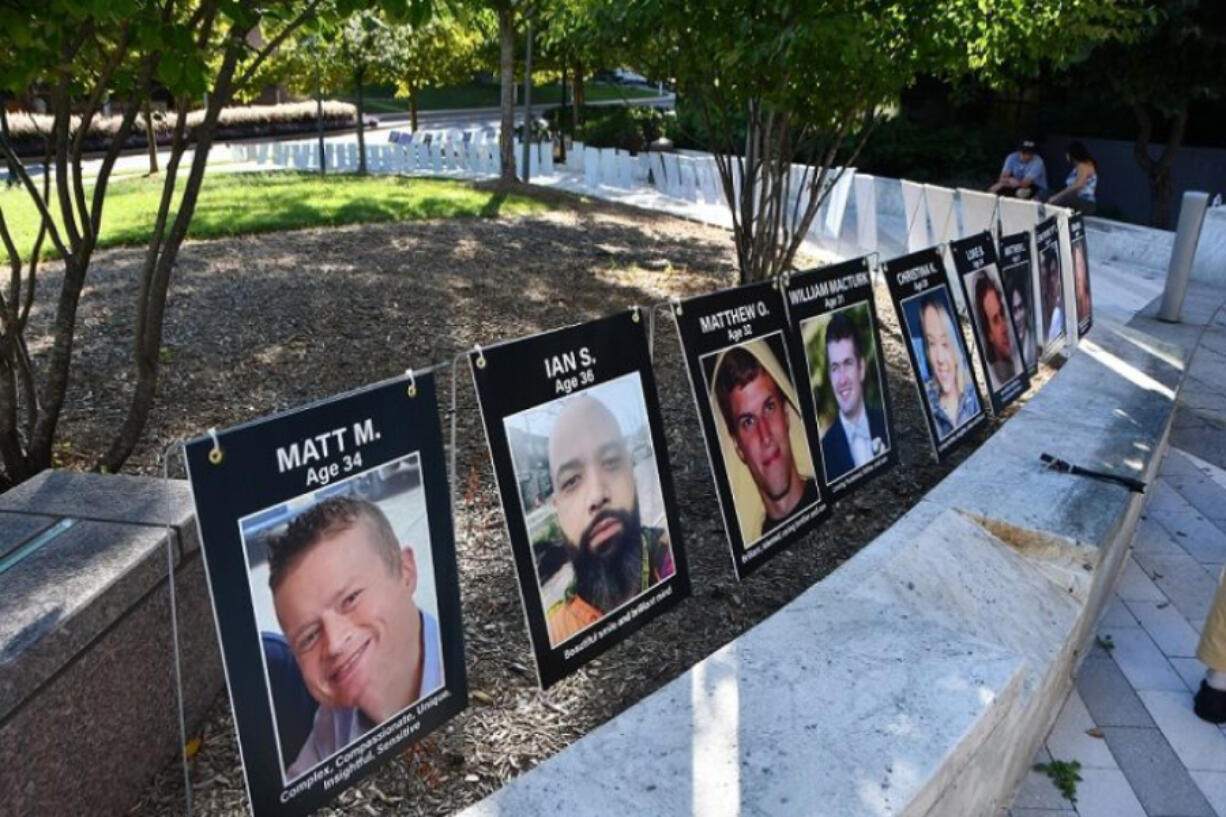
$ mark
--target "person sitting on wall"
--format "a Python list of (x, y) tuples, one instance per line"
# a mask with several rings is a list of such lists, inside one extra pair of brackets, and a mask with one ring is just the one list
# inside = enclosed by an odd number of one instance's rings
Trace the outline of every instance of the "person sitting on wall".
[(562, 601), (553, 604), (545, 613), (551, 647), (555, 646), (590, 626), (637, 595), (676, 573), (667, 531), (642, 525), (632, 455), (615, 415), (599, 400), (585, 394), (570, 400), (554, 422), (548, 441), (549, 473), (554, 486), (552, 498), (564, 546), (575, 576)]
[(1046, 196), (1048, 188), (1045, 165), (1042, 157), (1037, 154), (1034, 139), (1025, 138), (1020, 141), (1018, 149), (1006, 157), (999, 179), (988, 188), (988, 192), (1004, 196), (1041, 201)]
[(310, 734), (286, 774), (292, 780), (442, 685), (443, 679), (438, 623), (416, 605), (417, 570), (412, 549), (401, 547), (385, 514), (373, 503), (346, 495), (322, 501), (290, 520), (285, 533), (269, 542), (269, 579), (276, 615), (311, 695), (319, 704)]
[(1096, 210), (1096, 189), (1098, 178), (1098, 165), (1083, 143), (1075, 141), (1070, 143), (1066, 152), (1066, 158), (1071, 166), (1066, 182), (1066, 187), (1055, 194), (1049, 199), (1048, 204), (1073, 208), (1086, 215), (1093, 215)]
[(838, 410), (837, 418), (821, 438), (822, 453), (828, 482), (833, 482), (848, 472), (865, 464), (884, 452), (887, 437), (884, 412), (866, 404), (864, 397), (864, 383), (868, 368), (862, 353), (855, 325), (845, 312), (839, 311), (832, 316), (826, 328), (825, 337), (829, 382)]

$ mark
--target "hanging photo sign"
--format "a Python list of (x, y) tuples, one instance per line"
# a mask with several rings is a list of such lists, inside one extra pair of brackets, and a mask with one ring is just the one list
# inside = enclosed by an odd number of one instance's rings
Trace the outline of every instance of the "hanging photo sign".
[(999, 258), (1000, 272), (1011, 314), (1020, 352), (1028, 375), (1033, 376), (1037, 373), (1039, 348), (1036, 341), (1036, 314), (1034, 292), (1034, 268), (1031, 251), (1031, 235), (1028, 231), (1000, 237)]
[(1078, 338), (1084, 336), (1092, 327), (1093, 319), (1087, 244), (1083, 216), (1078, 212), (1068, 218), (1075, 302), (1078, 325)]
[(801, 402), (809, 404), (805, 419), (814, 423), (809, 436), (818, 438), (824, 480), (833, 498), (845, 493), (897, 464), (890, 400), (884, 372), (882, 347), (868, 259), (862, 258), (791, 275), (788, 279), (785, 295), (790, 321), (793, 359), (804, 363), (800, 392)]
[(462, 629), (450, 503), (433, 373), (397, 379), (190, 441), (186, 446), (187, 465), (250, 802), (255, 815), (304, 815), (319, 807), (461, 711), (467, 702)]
[(985, 232), (951, 243), (950, 247), (955, 269), (970, 316), (981, 364), (988, 381), (988, 390), (994, 415), (1000, 416), (1001, 410), (1029, 388), (1029, 380), (997, 260), (995, 243), (991, 233)]
[(690, 589), (644, 322), (637, 310), (472, 352), (470, 359), (519, 581), (520, 592), (542, 687), (549, 687), (680, 602)]
[(935, 455), (939, 462), (955, 446), (987, 421), (978, 386), (968, 356), (940, 252), (934, 247), (888, 261), (882, 267), (898, 317), (920, 393)]
[(786, 315), (782, 297), (772, 282), (763, 282), (693, 298), (673, 307), (738, 578), (743, 578), (772, 555), (811, 529), (829, 510), (817, 478), (816, 457), (796, 385), (795, 370), (789, 358)]
[(1058, 216), (1051, 216), (1036, 227), (1035, 237), (1039, 268), (1040, 320), (1043, 355), (1050, 355), (1061, 347), (1066, 337), (1066, 324), (1060, 250), (1060, 236)]

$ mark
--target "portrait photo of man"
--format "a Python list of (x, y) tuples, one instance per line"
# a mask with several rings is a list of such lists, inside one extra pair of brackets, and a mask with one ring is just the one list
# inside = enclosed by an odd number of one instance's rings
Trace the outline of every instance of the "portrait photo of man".
[(995, 267), (990, 265), (965, 275), (967, 290), (972, 296), (977, 337), (986, 358), (991, 390), (995, 392), (1014, 379), (1022, 372), (1023, 366), (1012, 320)]
[(702, 361), (708, 380), (708, 387), (720, 447), (745, 547), (773, 531), (794, 514), (821, 500), (792, 378), (779, 333), (708, 354)]
[(1088, 326), (1088, 321), (1092, 319), (1092, 307), (1088, 267), (1086, 253), (1085, 238), (1079, 238), (1071, 243), (1071, 253), (1074, 276), (1074, 290), (1079, 326)]
[(832, 484), (888, 452), (890, 443), (883, 406), (881, 375), (869, 308), (866, 303), (859, 303), (801, 322), (801, 330), (810, 369), (810, 382), (817, 408), (822, 458), (827, 481)]
[(637, 372), (612, 380), (510, 417), (505, 421), (538, 578), (538, 586), (551, 648), (571, 640), (651, 588), (674, 575), (676, 570), (662, 500), (658, 467), (651, 444), (646, 404)]
[[(240, 521), (249, 555), (251, 584), (286, 781), (295, 779), (444, 685), (444, 673), (421, 484), (415, 458), (333, 486)], [(418, 549), (404, 544), (392, 520), (419, 538)], [(430, 611), (418, 600), (428, 596)]]
[(1034, 329), (1034, 314), (1032, 310), (1032, 283), (1030, 277), (1030, 269), (1027, 264), (1003, 270), (1002, 274), (1006, 296), (1009, 300), (1019, 350), (1024, 366), (1033, 366), (1036, 359), (1037, 350)]

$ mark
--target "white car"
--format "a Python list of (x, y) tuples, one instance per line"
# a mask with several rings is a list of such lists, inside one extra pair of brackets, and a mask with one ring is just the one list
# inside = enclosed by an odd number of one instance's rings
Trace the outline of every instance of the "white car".
[(650, 81), (644, 76), (628, 69), (622, 68), (618, 68), (611, 72), (613, 82), (620, 84), (633, 85), (651, 85)]

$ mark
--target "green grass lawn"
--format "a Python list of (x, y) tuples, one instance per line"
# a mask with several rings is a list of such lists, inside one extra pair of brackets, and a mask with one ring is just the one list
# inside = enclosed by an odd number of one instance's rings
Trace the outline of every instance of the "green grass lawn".
[[(421, 90), (419, 95), (418, 112), (438, 110), (497, 107), (500, 103), (500, 87), (495, 84), (468, 83)], [(585, 86), (586, 100), (592, 102), (620, 99), (631, 100), (658, 96), (654, 88), (588, 82)], [(365, 101), (367, 111), (372, 114), (387, 113), (407, 113), (408, 99), (398, 99), (391, 96), (389, 88), (374, 88), (369, 91)], [(561, 104), (561, 86), (558, 82), (532, 88), (533, 105)], [(522, 84), (517, 89), (517, 104), (522, 104)], [(357, 99), (352, 93), (342, 98), (354, 103)]]
[[(547, 210), (550, 205), (531, 198), (479, 190), (461, 181), (332, 175), (322, 178), (313, 174), (280, 172), (267, 174), (243, 173), (217, 174), (206, 177), (188, 235), (198, 239), (360, 223), (441, 218), (467, 218), (525, 214)], [(150, 237), (161, 189), (160, 178), (114, 181), (108, 189), (100, 247), (142, 244)], [(37, 213), (23, 189), (0, 190), (0, 207), (21, 256), (29, 257), (39, 222)], [(44, 242), (43, 256), (53, 255), (49, 240)], [(7, 260), (7, 253), (0, 246), (0, 259)]]

